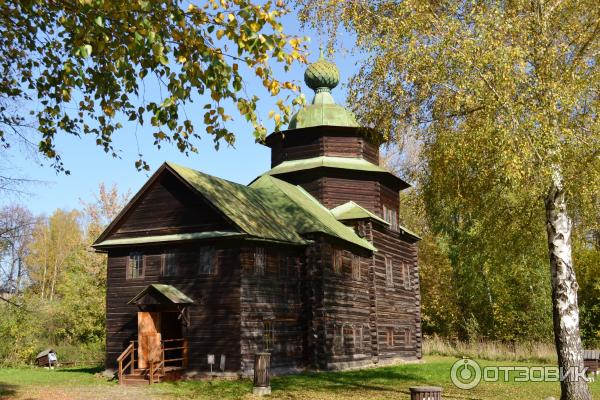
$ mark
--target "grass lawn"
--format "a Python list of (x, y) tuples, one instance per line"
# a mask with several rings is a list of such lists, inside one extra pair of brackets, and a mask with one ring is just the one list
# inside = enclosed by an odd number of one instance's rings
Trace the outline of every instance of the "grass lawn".
[[(559, 384), (555, 382), (524, 383), (512, 382), (483, 382), (474, 389), (466, 391), (456, 388), (450, 380), (450, 370), (456, 358), (431, 356), (421, 363), (355, 371), (312, 373), (272, 378), (272, 399), (409, 399), (408, 387), (418, 385), (438, 385), (444, 387), (444, 399), (543, 399), (549, 396), (559, 397)], [(95, 375), (101, 368), (74, 368), (51, 371), (40, 369), (0, 369), (0, 399), (78, 399), (107, 399), (114, 400), (138, 398), (145, 399), (252, 399), (251, 382), (247, 380), (202, 382), (192, 381), (159, 384), (152, 386), (122, 386)], [(481, 366), (496, 365), (529, 365), (525, 363), (480, 361)], [(600, 380), (590, 384), (594, 398), (600, 398)]]

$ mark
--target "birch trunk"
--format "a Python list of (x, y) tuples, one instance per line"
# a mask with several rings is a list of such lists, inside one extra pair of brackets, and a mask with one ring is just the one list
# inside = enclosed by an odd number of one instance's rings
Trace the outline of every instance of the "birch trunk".
[(583, 360), (582, 347), (579, 330), (579, 315), (577, 299), (578, 286), (574, 269), (571, 250), (571, 232), (572, 224), (568, 215), (562, 176), (560, 170), (555, 169), (550, 189), (545, 200), (547, 233), (552, 283), (553, 317), (555, 340), (559, 366), (565, 373), (570, 372), (568, 376), (561, 381), (561, 400), (592, 400), (586, 380), (582, 379), (575, 371), (583, 371)]

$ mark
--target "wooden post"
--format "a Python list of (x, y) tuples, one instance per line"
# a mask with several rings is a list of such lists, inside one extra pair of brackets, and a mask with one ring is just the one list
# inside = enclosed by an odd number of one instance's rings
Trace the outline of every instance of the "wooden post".
[(153, 384), (154, 376), (154, 361), (152, 360), (149, 361), (150, 366), (149, 375), (149, 383), (150, 385)]
[(161, 362), (161, 374), (164, 378), (165, 372), (165, 347), (164, 342), (161, 342), (162, 355)]
[(123, 366), (122, 361), (123, 360), (119, 359), (118, 364), (118, 372), (119, 384), (122, 385), (123, 383)]
[(182, 366), (184, 369), (188, 367), (188, 341), (186, 337), (184, 340), (183, 338), (183, 343), (182, 358), (183, 358), (182, 362)]
[(442, 400), (441, 394), (443, 389), (440, 387), (410, 387), (411, 400)]
[(270, 377), (270, 353), (257, 353), (255, 357), (254, 370), (254, 381), (253, 394), (261, 396), (271, 394)]
[(133, 341), (131, 341), (132, 351), (131, 355), (131, 359), (130, 374), (134, 375), (135, 365), (135, 350), (136, 352), (135, 346), (135, 342)]

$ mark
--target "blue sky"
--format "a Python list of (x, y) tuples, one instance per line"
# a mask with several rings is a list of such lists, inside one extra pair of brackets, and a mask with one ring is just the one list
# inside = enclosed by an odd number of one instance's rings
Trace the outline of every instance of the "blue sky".
[[(237, 136), (235, 147), (228, 147), (225, 143), (216, 151), (211, 137), (207, 135), (197, 145), (199, 152), (186, 157), (174, 147), (168, 145), (159, 150), (152, 145), (151, 127), (140, 127), (123, 119), (123, 127), (113, 138), (115, 147), (121, 150), (121, 158), (113, 158), (95, 145), (93, 136), (80, 138), (61, 136), (57, 141), (60, 154), (71, 175), (57, 174), (47, 162), (36, 160), (20, 149), (15, 148), (2, 154), (4, 159), (0, 169), (4, 175), (38, 180), (45, 182), (24, 187), (31, 195), (0, 198), (0, 207), (14, 201), (26, 205), (34, 214), (49, 214), (57, 208), (69, 209), (80, 207), (81, 200), (90, 201), (101, 182), (111, 185), (115, 182), (122, 193), (130, 189), (133, 194), (140, 188), (154, 170), (167, 160), (191, 167), (226, 179), (245, 184), (270, 168), (270, 148), (255, 143), (251, 127), (237, 115), (237, 110), (227, 110), (235, 119), (227, 125)], [(357, 67), (352, 55), (336, 54), (329, 58), (337, 63), (341, 73), (341, 84), (332, 92), (337, 102), (343, 104), (345, 99), (344, 84)], [(318, 58), (320, 38), (316, 32), (300, 28), (296, 15), (292, 13), (284, 18), (284, 27), (288, 33), (310, 37), (310, 62)], [(256, 79), (248, 78), (249, 88), (262, 98), (262, 107), (258, 110), (265, 120), (269, 111), (274, 108), (272, 100)], [(296, 65), (289, 72), (279, 75), (279, 79), (296, 79), (302, 83), (302, 90), (308, 101), (312, 100), (313, 92), (303, 84), (304, 65)], [(201, 121), (203, 101), (199, 100), (185, 109), (196, 123), (195, 127), (198, 132), (205, 131)], [(137, 171), (134, 166), (138, 151), (138, 147), (151, 167), (151, 173)]]

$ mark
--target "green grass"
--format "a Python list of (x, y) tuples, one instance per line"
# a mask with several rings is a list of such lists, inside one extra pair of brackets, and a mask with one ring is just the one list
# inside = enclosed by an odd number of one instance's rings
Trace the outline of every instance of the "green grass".
[[(445, 399), (543, 399), (549, 396), (559, 397), (559, 384), (555, 382), (525, 383), (512, 382), (482, 383), (474, 389), (466, 391), (455, 388), (450, 379), (450, 369), (456, 358), (451, 357), (431, 356), (421, 363), (342, 372), (309, 373), (272, 378), (273, 395), (269, 398), (287, 399), (409, 399), (409, 386), (424, 385), (443, 386)], [(51, 371), (40, 369), (0, 369), (0, 399), (27, 399), (50, 398), (83, 399), (105, 399), (116, 400), (130, 398), (176, 399), (251, 399), (251, 382), (247, 380), (223, 381), (193, 381), (166, 383), (151, 386), (123, 387), (95, 375), (100, 369), (73, 368)], [(533, 365), (521, 362), (480, 361), (480, 365)], [(594, 398), (600, 398), (600, 382), (590, 383)]]

